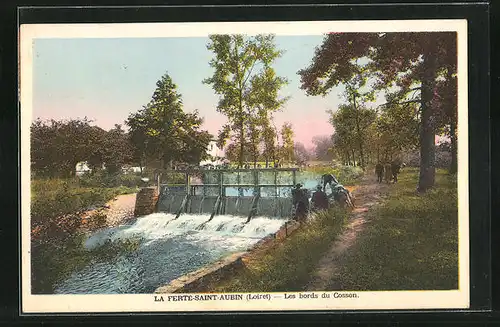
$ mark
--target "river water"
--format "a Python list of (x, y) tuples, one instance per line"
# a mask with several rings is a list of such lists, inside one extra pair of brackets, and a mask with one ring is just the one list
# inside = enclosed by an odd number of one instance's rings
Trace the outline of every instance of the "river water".
[(276, 232), (286, 220), (261, 217), (254, 217), (248, 224), (244, 224), (247, 218), (232, 216), (215, 216), (212, 221), (203, 226), (201, 225), (209, 219), (208, 215), (184, 215), (173, 221), (174, 215), (155, 213), (137, 219), (133, 224), (109, 228), (96, 233), (87, 239), (84, 246), (90, 251), (109, 242), (131, 239), (139, 239), (140, 244), (137, 250), (117, 256), (109, 261), (101, 262), (96, 261), (83, 269), (72, 274), (68, 279), (56, 286), (55, 294), (120, 294), (151, 293), (158, 287), (166, 284), (174, 279), (204, 266), (234, 252), (244, 251), (267, 235)]
[[(137, 249), (119, 254), (108, 260), (96, 260), (81, 270), (75, 272), (67, 279), (58, 284), (55, 289), (55, 294), (125, 294), (152, 293), (157, 288), (168, 283), (174, 279), (193, 271), (235, 252), (245, 251), (264, 237), (275, 232), (285, 223), (286, 219), (266, 217), (253, 217), (249, 223), (245, 225), (246, 217), (230, 216), (226, 215), (216, 216), (208, 224), (202, 224), (210, 219), (208, 215), (183, 214), (176, 220), (172, 214), (154, 213), (137, 219), (132, 223), (99, 231), (89, 236), (84, 245), (88, 251), (94, 250), (109, 242), (119, 242), (125, 240), (135, 240), (139, 242)], [(312, 174), (300, 174), (297, 179), (306, 188), (313, 190), (319, 182), (319, 176)], [(289, 196), (290, 189), (280, 196)]]

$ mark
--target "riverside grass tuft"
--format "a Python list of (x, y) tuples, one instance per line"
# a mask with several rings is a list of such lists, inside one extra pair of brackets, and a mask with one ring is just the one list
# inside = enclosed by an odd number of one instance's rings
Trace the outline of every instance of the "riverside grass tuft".
[(303, 226), (290, 237), (281, 242), (245, 267), (238, 271), (232, 280), (222, 281), (217, 285), (211, 285), (209, 292), (268, 292), (291, 291), (300, 291), (309, 278), (316, 267), (317, 263), (343, 229), (348, 219), (349, 213), (341, 208), (331, 208), (330, 210), (317, 213), (316, 217)]
[(458, 210), (456, 176), (447, 174), (444, 170), (437, 170), (435, 187), (422, 195), (418, 195), (415, 190), (418, 179), (418, 169), (405, 169), (399, 178), (398, 183), (393, 185), (388, 199), (371, 213), (371, 220), (357, 241), (343, 260), (338, 274), (329, 288), (353, 291), (403, 290), (447, 290), (458, 289)]

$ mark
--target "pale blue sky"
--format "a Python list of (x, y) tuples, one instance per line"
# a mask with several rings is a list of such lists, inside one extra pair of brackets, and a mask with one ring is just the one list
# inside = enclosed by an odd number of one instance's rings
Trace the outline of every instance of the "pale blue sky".
[[(209, 85), (202, 84), (203, 79), (211, 76), (213, 71), (208, 63), (213, 54), (205, 48), (209, 38), (131, 38), (109, 39), (37, 39), (34, 44), (34, 75), (33, 118), (52, 119), (82, 118), (86, 116), (94, 120), (96, 124), (108, 130), (116, 124), (122, 124), (129, 114), (138, 110), (150, 100), (157, 82), (165, 72), (169, 73), (183, 97), (184, 107), (188, 112), (197, 108), (205, 119), (205, 128), (215, 135), (226, 119), (215, 111), (218, 99)], [(328, 121), (327, 109), (336, 109), (341, 102), (336, 89), (326, 97), (307, 97), (304, 91), (300, 90), (300, 78), (297, 71), (308, 66), (313, 56), (315, 47), (322, 43), (323, 36), (276, 36), (277, 48), (287, 51), (276, 62), (274, 66), (278, 74), (289, 79), (290, 84), (282, 90), (282, 95), (289, 95), (291, 98), (281, 113), (276, 114), (276, 123), (279, 127), (285, 121), (292, 123), (296, 134), (296, 140), (310, 146), (312, 137), (316, 135), (326, 135), (334, 132)]]

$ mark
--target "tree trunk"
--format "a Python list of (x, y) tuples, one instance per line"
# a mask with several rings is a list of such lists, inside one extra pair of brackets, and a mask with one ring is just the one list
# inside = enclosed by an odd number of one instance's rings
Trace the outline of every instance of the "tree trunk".
[(423, 64), (423, 70), (421, 96), (421, 120), (420, 143), (420, 166), (419, 181), (417, 189), (418, 192), (425, 192), (434, 186), (435, 180), (435, 129), (433, 119), (433, 106), (432, 102), (435, 85), (436, 71), (435, 56), (432, 51), (428, 51), (424, 56), (422, 66)]
[(456, 121), (452, 119), (450, 126), (450, 132), (451, 152), (451, 161), (449, 171), (449, 173), (453, 174), (457, 172), (457, 162), (458, 164), (457, 155), (457, 149), (456, 128)]
[(356, 127), (358, 139), (358, 144), (360, 155), (360, 162), (362, 167), (364, 167), (364, 160), (363, 145), (363, 141), (360, 128), (359, 121), (359, 114), (357, 105), (356, 100), (356, 95), (354, 91), (353, 94), (353, 105), (355, 112), (355, 117)]

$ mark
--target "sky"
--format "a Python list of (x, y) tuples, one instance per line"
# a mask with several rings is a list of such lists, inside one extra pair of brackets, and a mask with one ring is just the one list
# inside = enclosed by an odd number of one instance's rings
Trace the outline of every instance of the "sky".
[[(149, 102), (156, 87), (156, 83), (165, 73), (169, 73), (182, 96), (185, 110), (190, 111), (197, 109), (204, 118), (204, 128), (215, 136), (225, 121), (225, 117), (216, 112), (218, 97), (209, 85), (202, 84), (202, 80), (213, 75), (213, 70), (208, 63), (214, 54), (206, 48), (208, 37), (169, 37), (167, 38), (138, 38), (98, 39), (81, 38), (65, 39), (36, 39), (34, 43), (33, 56), (33, 119), (64, 119), (88, 117), (97, 125), (105, 129), (110, 129), (116, 124), (123, 124), (130, 113), (136, 112)], [(278, 75), (289, 79), (289, 84), (281, 90), (281, 96), (290, 96), (290, 100), (285, 105), (281, 112), (275, 114), (276, 127), (281, 126), (285, 122), (291, 123), (295, 133), (295, 141), (301, 142), (309, 148), (312, 146), (312, 137), (319, 135), (332, 135), (333, 128), (328, 121), (329, 117), (326, 111), (330, 109), (335, 110), (343, 101), (339, 96), (340, 89), (333, 89), (331, 93), (325, 97), (317, 96), (306, 96), (304, 91), (300, 89), (300, 77), (296, 71), (307, 67), (310, 63), (316, 47), (322, 43), (323, 35), (310, 36), (276, 36), (276, 48), (286, 51), (282, 57), (276, 60), (274, 67)]]

